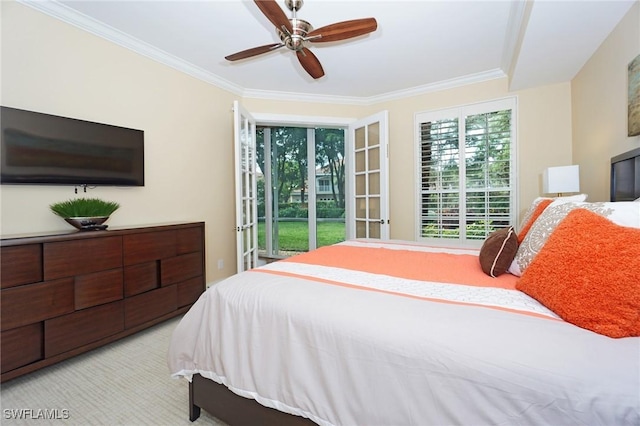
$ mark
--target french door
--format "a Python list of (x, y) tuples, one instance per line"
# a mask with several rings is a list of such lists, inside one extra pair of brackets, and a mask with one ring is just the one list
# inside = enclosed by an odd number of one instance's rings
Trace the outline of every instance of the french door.
[[(388, 112), (384, 111), (349, 124), (348, 146), (345, 151), (347, 170), (345, 174), (347, 186), (345, 208), (347, 238), (370, 238), (389, 239), (388, 174)], [(258, 176), (266, 172), (267, 177), (273, 175), (266, 163), (265, 170), (260, 171), (258, 167), (256, 141), (256, 120), (236, 101), (234, 107), (235, 180), (236, 196), (237, 268), (238, 272), (254, 268), (258, 265), (258, 195), (257, 184)], [(324, 187), (324, 181), (319, 181), (316, 189), (315, 167), (312, 167), (308, 187), (307, 200), (312, 199), (311, 206), (315, 204), (316, 190)], [(315, 208), (311, 208), (307, 219), (313, 224), (309, 230), (309, 250), (320, 244), (316, 240), (316, 225)], [(307, 164), (315, 165), (316, 157), (314, 148), (308, 150)], [(314, 141), (314, 132), (308, 129), (309, 140)], [(267, 237), (268, 244), (272, 244), (273, 238)], [(270, 181), (266, 188), (276, 186)], [(267, 198), (267, 206), (274, 204)], [(331, 178), (325, 185), (331, 186)], [(268, 212), (267, 216), (273, 216), (274, 212)], [(269, 191), (265, 191), (268, 197)], [(301, 199), (305, 197), (303, 192)]]
[(350, 186), (351, 190), (351, 204), (349, 225), (347, 234), (349, 238), (371, 238), (388, 239), (390, 223), (389, 218), (388, 191), (388, 111), (383, 111), (350, 124), (349, 128), (351, 147), (350, 164), (352, 169)]
[(256, 123), (252, 117), (236, 100), (233, 107), (234, 115), (235, 176), (236, 203), (237, 273), (256, 267), (258, 262), (257, 180), (256, 141)]

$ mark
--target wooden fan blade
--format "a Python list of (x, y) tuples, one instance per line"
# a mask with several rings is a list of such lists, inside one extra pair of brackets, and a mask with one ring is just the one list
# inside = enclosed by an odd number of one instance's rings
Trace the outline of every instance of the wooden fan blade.
[(286, 27), (290, 34), (293, 30), (291, 23), (284, 12), (280, 7), (275, 0), (254, 0), (257, 6), (268, 19), (274, 24), (277, 29), (282, 29), (282, 26)]
[[(364, 18), (340, 22), (321, 27), (310, 32), (306, 37), (312, 42), (330, 42), (348, 39), (373, 32), (377, 29), (377, 22), (375, 18)], [(315, 36), (322, 36), (314, 39)]]
[(321, 64), (315, 55), (307, 48), (303, 48), (302, 50), (296, 52), (299, 61), (305, 70), (315, 79), (320, 78), (325, 75)]
[(243, 59), (258, 55), (272, 51), (284, 46), (284, 44), (280, 43), (265, 45), (249, 49), (232, 54), (225, 57), (226, 60), (230, 61), (234, 61)]

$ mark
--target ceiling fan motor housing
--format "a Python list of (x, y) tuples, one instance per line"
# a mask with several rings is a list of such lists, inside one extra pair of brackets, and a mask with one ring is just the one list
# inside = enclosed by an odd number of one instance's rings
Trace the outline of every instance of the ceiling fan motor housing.
[(295, 51), (298, 51), (305, 47), (304, 44), (307, 34), (314, 29), (313, 28), (310, 23), (304, 20), (294, 18), (290, 20), (293, 30), (291, 34), (280, 29), (276, 29), (281, 40), (285, 45), (288, 48)]

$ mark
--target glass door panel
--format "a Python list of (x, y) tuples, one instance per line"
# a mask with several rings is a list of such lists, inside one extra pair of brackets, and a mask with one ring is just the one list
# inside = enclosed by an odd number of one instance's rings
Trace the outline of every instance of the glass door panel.
[(271, 160), (271, 177), (273, 184), (271, 188), (271, 196), (273, 207), (273, 215), (270, 221), (273, 230), (271, 243), (272, 247), (271, 256), (284, 257), (309, 250), (308, 210), (307, 151), (307, 133), (305, 128), (281, 127), (271, 127), (270, 132)]
[(346, 171), (345, 140), (346, 130), (339, 128), (316, 128), (309, 139), (313, 139), (313, 144), (309, 146), (309, 154), (313, 153), (313, 159), (310, 155), (309, 162), (315, 166), (309, 168), (309, 182), (316, 182), (309, 187), (314, 191), (315, 210), (309, 209), (316, 215), (310, 215), (310, 219), (315, 225), (315, 247), (322, 247), (346, 240), (345, 206), (346, 208)]
[(381, 219), (380, 202), (380, 198), (370, 197), (368, 201), (369, 201), (369, 217), (374, 220), (378, 220)]
[(356, 183), (355, 182), (356, 192), (356, 196), (364, 196), (366, 193), (366, 176), (361, 174), (362, 175), (356, 175), (355, 179)]
[(360, 127), (355, 129), (354, 146), (355, 150), (357, 151), (365, 148), (366, 141), (365, 134), (365, 129), (364, 127)]
[(365, 159), (366, 161), (365, 152), (362, 150), (360, 150), (355, 152), (355, 169), (356, 173), (361, 173), (365, 171), (366, 169), (366, 164)]
[(369, 147), (380, 145), (380, 123), (375, 121), (370, 123), (367, 127), (368, 139), (367, 143)]
[(368, 151), (368, 168), (370, 171), (373, 170), (379, 170), (380, 168), (380, 149), (376, 147), (374, 148), (370, 148)]
[(369, 195), (372, 196), (378, 196), (381, 194), (380, 177), (380, 173), (378, 172), (371, 172), (369, 176), (368, 175), (369, 181)]
[(381, 238), (381, 224), (378, 222), (370, 222), (369, 225), (369, 233), (368, 238)]

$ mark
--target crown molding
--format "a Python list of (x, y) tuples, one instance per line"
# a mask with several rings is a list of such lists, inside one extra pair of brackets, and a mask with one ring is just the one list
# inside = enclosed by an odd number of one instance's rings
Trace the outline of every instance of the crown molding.
[(366, 106), (388, 101), (400, 99), (505, 77), (503, 70), (497, 69), (406, 89), (368, 97), (354, 97), (248, 89), (244, 88), (142, 41), (79, 12), (55, 0), (15, 0), (20, 3), (121, 46), (132, 51), (208, 83), (242, 97), (259, 99)]
[(446, 80), (392, 92), (368, 98), (368, 105), (387, 101), (391, 101), (425, 94), (440, 91), (456, 88), (472, 84), (479, 83), (506, 77), (506, 75), (500, 68)]
[(397, 100), (420, 95), (464, 86), (476, 83), (479, 83), (506, 77), (504, 71), (500, 69), (495, 69), (487, 71), (447, 80), (369, 97), (348, 97), (325, 95), (295, 93), (258, 90), (246, 90), (242, 92), (242, 97), (273, 100), (296, 101), (305, 102), (324, 103), (368, 106), (387, 101)]
[(369, 105), (367, 98), (317, 94), (301, 93), (277, 91), (272, 91), (252, 89), (247, 89), (243, 91), (242, 96), (247, 98), (271, 100), (292, 101), (318, 103), (354, 105), (360, 105), (364, 106)]

